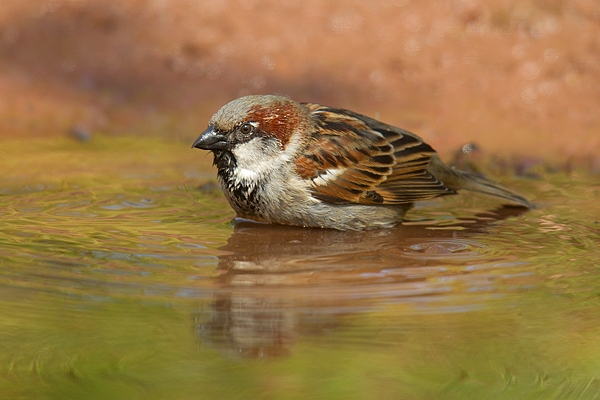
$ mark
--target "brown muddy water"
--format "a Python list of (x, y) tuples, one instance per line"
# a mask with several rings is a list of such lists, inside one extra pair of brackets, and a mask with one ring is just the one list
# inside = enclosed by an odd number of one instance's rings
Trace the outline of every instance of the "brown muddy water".
[(347, 399), (600, 399), (600, 183), (597, 175), (559, 173), (533, 178), (495, 177), (534, 200), (539, 208), (529, 212), (507, 208), (482, 197), (462, 196), (420, 204), (409, 214), (410, 221), (394, 229), (365, 232), (343, 232), (231, 222), (234, 214), (212, 184), (211, 157), (189, 147), (191, 143), (158, 139), (95, 137), (89, 144), (60, 140), (4, 140), (0, 168), (0, 399), (277, 399), (300, 398)]

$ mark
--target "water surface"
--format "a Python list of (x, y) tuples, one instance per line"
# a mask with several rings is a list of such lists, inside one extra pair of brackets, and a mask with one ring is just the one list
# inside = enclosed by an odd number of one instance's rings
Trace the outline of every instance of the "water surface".
[(302, 398), (587, 399), (600, 398), (600, 177), (581, 173), (548, 175), (538, 179), (504, 177), (503, 182), (534, 199), (539, 208), (530, 212), (501, 205), (483, 197), (465, 196), (418, 204), (405, 224), (394, 229), (364, 232), (346, 232), (232, 222), (233, 214), (215, 185), (210, 156), (189, 148), (189, 144), (159, 139), (97, 137), (89, 143), (54, 140), (5, 141), (0, 166), (0, 325), (0, 391), (5, 398), (78, 399)]

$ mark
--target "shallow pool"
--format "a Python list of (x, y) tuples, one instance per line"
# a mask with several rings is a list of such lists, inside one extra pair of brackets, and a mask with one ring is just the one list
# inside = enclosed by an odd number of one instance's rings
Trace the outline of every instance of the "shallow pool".
[(189, 148), (190, 143), (164, 139), (95, 137), (89, 144), (62, 139), (4, 140), (0, 164), (0, 391), (5, 398), (80, 399), (285, 399), (289, 398), (376, 399), (589, 399), (600, 398), (600, 176), (556, 173), (536, 179), (496, 177), (533, 200), (540, 208), (530, 211), (503, 207), (483, 197), (461, 196), (416, 205), (407, 223), (394, 229), (364, 232), (344, 232), (231, 222), (234, 215), (215, 184), (210, 155)]

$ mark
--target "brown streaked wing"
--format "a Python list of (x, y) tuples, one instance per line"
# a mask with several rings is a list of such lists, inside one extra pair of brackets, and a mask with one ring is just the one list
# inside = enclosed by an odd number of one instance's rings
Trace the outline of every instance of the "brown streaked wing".
[(316, 131), (309, 146), (296, 163), (297, 171), (303, 179), (310, 179), (314, 196), (328, 202), (335, 203), (383, 204), (402, 204), (452, 193), (428, 172), (427, 168), (435, 151), (410, 133), (350, 111), (334, 109), (316, 104), (303, 103), (311, 112), (316, 124)]
[(395, 149), (396, 164), (387, 179), (378, 186), (377, 191), (387, 204), (400, 204), (433, 198), (446, 195), (456, 194), (456, 191), (449, 189), (427, 170), (431, 162), (431, 156), (437, 153), (433, 149), (414, 134), (376, 121), (378, 126), (372, 126), (385, 137)]

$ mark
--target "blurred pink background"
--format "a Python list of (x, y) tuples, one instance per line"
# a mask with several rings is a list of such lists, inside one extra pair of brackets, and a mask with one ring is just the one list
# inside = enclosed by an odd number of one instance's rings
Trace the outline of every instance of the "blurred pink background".
[(65, 135), (72, 128), (112, 134), (163, 135), (190, 141), (199, 134), (214, 111), (231, 99), (250, 93), (274, 93), (287, 95), (297, 100), (315, 102), (353, 110), (414, 131), (446, 155), (466, 143), (475, 143), (485, 150), (499, 154), (560, 159), (575, 157), (598, 163), (600, 141), (600, 2), (591, 0), (429, 0), (363, 1), (267, 0), (103, 0), (19, 0), (0, 5), (0, 136)]

